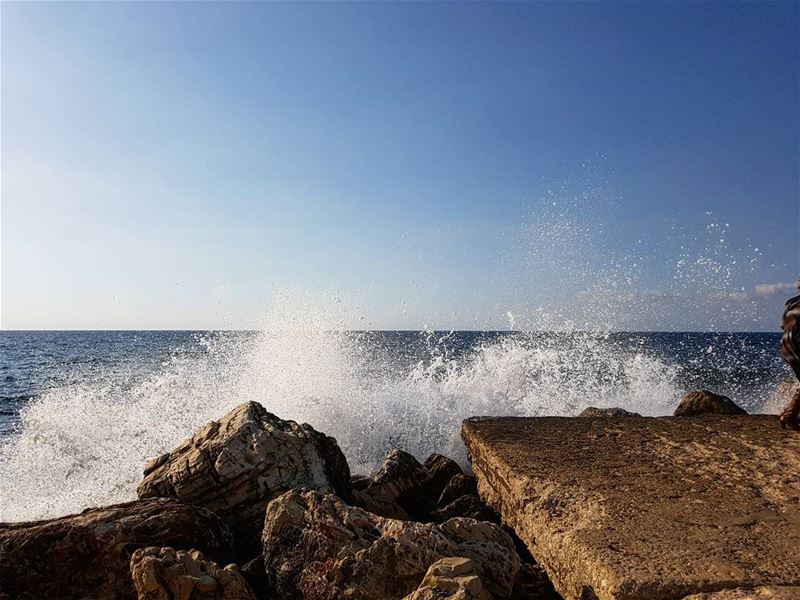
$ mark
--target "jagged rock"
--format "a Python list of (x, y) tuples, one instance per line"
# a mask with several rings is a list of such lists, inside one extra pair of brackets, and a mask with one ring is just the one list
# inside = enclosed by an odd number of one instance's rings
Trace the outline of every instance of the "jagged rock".
[(346, 460), (334, 439), (314, 430), (310, 425), (280, 419), (255, 402), (248, 402), (237, 407), (218, 421), (209, 423), (171, 452), (161, 456), (148, 464), (138, 491), (140, 497), (171, 497), (212, 510), (232, 528), (237, 544), (237, 559), (248, 559), (257, 553), (265, 508), (268, 501), (289, 489), (303, 486), (332, 492), (348, 497), (350, 474)]
[(480, 521), (484, 521), (499, 522), (497, 515), (476, 496), (472, 495), (464, 495), (445, 506), (432, 512), (433, 521), (440, 523), (452, 518), (461, 517), (471, 518)]
[(404, 600), (492, 600), (492, 596), (486, 589), (481, 578), (483, 571), (478, 563), (466, 558), (450, 557), (438, 560), (430, 566), (422, 582), (417, 590), (407, 596)]
[(89, 509), (81, 513), (46, 521), (0, 525), (0, 597), (19, 600), (109, 598), (124, 600), (136, 598), (129, 565), (132, 553), (139, 548), (156, 545), (167, 545), (178, 548), (199, 548), (209, 557), (224, 562), (230, 558), (232, 539), (228, 530), (213, 512), (169, 499), (149, 499), (101, 508)]
[(747, 415), (746, 411), (735, 404), (732, 400), (727, 397), (716, 394), (707, 390), (700, 390), (691, 392), (685, 395), (681, 402), (674, 412), (674, 416), (689, 416), (707, 414), (736, 415)]
[(618, 407), (602, 408), (592, 407), (590, 406), (583, 410), (578, 416), (581, 417), (591, 418), (602, 417), (641, 417), (640, 413), (631, 412)]
[(360, 491), (365, 489), (368, 487), (372, 480), (368, 477), (364, 475), (353, 475), (351, 477), (350, 484), (351, 492), (355, 490)]
[(131, 574), (138, 596), (138, 600), (256, 600), (255, 596), (234, 563), (221, 568), (215, 562), (205, 560), (201, 552), (194, 550), (176, 550), (170, 547), (147, 547), (134, 551), (130, 563)]
[[(464, 474), (460, 466), (454, 460), (439, 454), (431, 454), (423, 466), (410, 454), (401, 450), (394, 449), (389, 452), (380, 468), (370, 478), (354, 477), (351, 481), (352, 492), (351, 497), (352, 503), (380, 516), (391, 518), (429, 522), (437, 520), (433, 513), (442, 508), (465, 493), (477, 494), (473, 480)], [(443, 502), (440, 498), (447, 488)]]
[(484, 585), (498, 600), (509, 597), (520, 563), (511, 539), (498, 525), (466, 519), (452, 519), (438, 525), (383, 518), (356, 507), (348, 506), (337, 497), (315, 491), (292, 490), (272, 501), (267, 507), (263, 537), (264, 563), (273, 591), (284, 600), (332, 600), (342, 598), (353, 600), (393, 600), (402, 598), (416, 589), (430, 565), (441, 558), (459, 556), (472, 559), (480, 565), (485, 574)]
[(366, 487), (360, 482), (362, 489), (353, 491), (351, 495), (352, 503), (382, 517), (409, 520), (427, 520), (426, 517), (435, 506), (432, 500), (425, 496), (423, 491), (429, 479), (429, 472), (410, 454), (398, 449), (394, 449), (389, 452), (380, 468), (372, 475)]
[(440, 496), (442, 491), (452, 478), (456, 475), (463, 475), (463, 471), (459, 465), (454, 460), (437, 453), (433, 453), (424, 461), (424, 466), (428, 473), (428, 484), (429, 494), (437, 498)]
[(459, 474), (452, 477), (442, 492), (437, 502), (438, 506), (442, 507), (446, 506), (456, 499), (466, 495), (472, 495), (477, 497), (477, 483), (475, 477)]

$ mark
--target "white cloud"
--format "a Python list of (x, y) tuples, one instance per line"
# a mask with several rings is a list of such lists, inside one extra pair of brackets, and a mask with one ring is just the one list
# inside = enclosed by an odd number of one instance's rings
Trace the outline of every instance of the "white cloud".
[(767, 297), (782, 293), (792, 293), (796, 288), (796, 284), (792, 283), (763, 283), (756, 286), (754, 290), (757, 296)]

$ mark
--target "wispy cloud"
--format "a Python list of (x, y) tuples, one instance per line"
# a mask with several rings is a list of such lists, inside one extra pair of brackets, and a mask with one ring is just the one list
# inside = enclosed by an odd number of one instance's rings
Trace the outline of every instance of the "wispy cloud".
[(796, 288), (796, 283), (787, 283), (781, 282), (779, 283), (763, 283), (755, 286), (754, 291), (757, 296), (768, 297), (781, 293), (793, 292)]

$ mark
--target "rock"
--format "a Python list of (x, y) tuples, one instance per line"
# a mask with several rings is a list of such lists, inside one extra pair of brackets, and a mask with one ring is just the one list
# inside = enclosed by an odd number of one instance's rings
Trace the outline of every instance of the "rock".
[(499, 522), (498, 516), (475, 495), (464, 495), (442, 508), (436, 510), (432, 512), (433, 521), (440, 523), (452, 518), (461, 517), (471, 518), (480, 521), (484, 521)]
[(354, 490), (351, 495), (352, 504), (383, 517), (407, 520), (430, 520), (427, 516), (435, 506), (434, 502), (422, 492), (429, 481), (429, 472), (410, 454), (398, 449), (394, 449), (389, 452), (380, 468), (371, 476), (368, 484), (363, 488), (363, 482), (359, 484), (362, 489)]
[(641, 417), (640, 413), (631, 412), (618, 407), (604, 408), (590, 407), (583, 410), (578, 416), (587, 418), (608, 417)]
[(264, 564), (263, 555), (259, 555), (241, 567), (240, 572), (247, 582), (249, 586), (259, 600), (265, 600), (271, 597), (269, 590), (269, 584)]
[(454, 500), (466, 495), (473, 495), (477, 497), (477, 483), (474, 476), (470, 476), (459, 474), (451, 478), (451, 479), (442, 492), (437, 502), (438, 506), (443, 507), (447, 505)]
[(205, 560), (201, 552), (194, 550), (184, 551), (171, 548), (147, 547), (134, 551), (130, 563), (130, 571), (138, 596), (138, 600), (257, 600), (235, 565), (231, 564), (221, 569), (215, 562)]
[(178, 548), (198, 548), (214, 560), (227, 561), (231, 552), (231, 534), (218, 517), (209, 511), (167, 499), (149, 499), (106, 507), (89, 509), (81, 513), (46, 521), (0, 525), (0, 597), (37, 600), (49, 598), (70, 599), (100, 598), (131, 599), (136, 598), (129, 565), (132, 553), (139, 548), (156, 545), (167, 545)]
[(428, 473), (428, 494), (438, 499), (445, 487), (455, 475), (464, 475), (463, 471), (459, 465), (453, 460), (440, 454), (434, 453), (427, 458), (424, 463), (424, 467)]
[(728, 415), (747, 415), (746, 411), (741, 408), (727, 397), (716, 394), (707, 390), (700, 390), (691, 392), (686, 394), (674, 412), (674, 416), (690, 416), (707, 414)]
[(508, 598), (520, 564), (511, 539), (498, 525), (468, 519), (452, 519), (438, 525), (383, 518), (356, 507), (349, 506), (335, 496), (313, 491), (292, 490), (271, 502), (267, 507), (263, 538), (264, 561), (273, 592), (284, 600), (332, 600), (342, 598), (353, 600), (393, 600), (403, 598), (418, 587), (430, 565), (442, 558), (458, 556), (474, 560), (483, 570), (485, 588), (498, 599)]
[(699, 593), (687, 596), (682, 600), (796, 600), (800, 599), (800, 587), (796, 586), (761, 586), (756, 588), (738, 588), (721, 590), (716, 592)]
[(481, 578), (483, 572), (479, 564), (467, 558), (449, 557), (436, 561), (428, 570), (418, 589), (406, 597), (405, 600), (492, 600), (492, 596), (486, 589)]
[(568, 599), (595, 598), (602, 600), (678, 600), (687, 595), (736, 587), (797, 586), (800, 569), (800, 434), (780, 430), (773, 416), (704, 415), (693, 417), (602, 419), (568, 418), (480, 418), (465, 420), (462, 431), (482, 499), (500, 514), (504, 523), (513, 528), (551, 579), (557, 592)]
[(350, 487), (351, 491), (360, 491), (366, 489), (372, 481), (369, 477), (362, 475), (352, 475), (350, 481)]
[(534, 563), (523, 563), (521, 567), (514, 585), (511, 597), (515, 600), (561, 600), (561, 596), (556, 592), (551, 581), (542, 567)]
[[(476, 494), (475, 485), (469, 486), (470, 479), (456, 462), (440, 454), (432, 454), (422, 466), (411, 454), (394, 448), (386, 457), (382, 465), (366, 482), (360, 477), (351, 483), (352, 491), (352, 503), (380, 516), (391, 518), (429, 522), (437, 519), (432, 514), (437, 508), (442, 508), (465, 493)], [(447, 486), (451, 488), (442, 502), (440, 497)]]
[(138, 488), (139, 498), (170, 497), (215, 511), (233, 531), (238, 550), (236, 558), (243, 561), (257, 554), (266, 502), (289, 489), (304, 486), (348, 496), (350, 475), (346, 460), (334, 439), (314, 430), (310, 425), (279, 419), (254, 401), (236, 407), (221, 419), (208, 424), (170, 453), (161, 456), (147, 465), (143, 480)]

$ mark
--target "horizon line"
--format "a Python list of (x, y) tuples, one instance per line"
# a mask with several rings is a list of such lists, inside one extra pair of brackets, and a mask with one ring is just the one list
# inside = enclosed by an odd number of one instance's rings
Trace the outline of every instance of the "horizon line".
[[(555, 329), (458, 329), (454, 328), (434, 329), (362, 329), (354, 328), (342, 329), (331, 328), (320, 330), (353, 333), (359, 332), (364, 333), (376, 332), (385, 333), (457, 332), (462, 333), (630, 333), (673, 333), (684, 334), (693, 333), (716, 334), (735, 334), (739, 333), (760, 334), (780, 334), (781, 330), (777, 328), (773, 331), (755, 330), (661, 330), (652, 329), (632, 330), (615, 329), (609, 330), (601, 330), (581, 329), (566, 331)], [(0, 328), (0, 333), (44, 333), (51, 332), (55, 333), (110, 332), (131, 333), (140, 332), (144, 333), (157, 332), (216, 333), (255, 333), (267, 331), (278, 331), (291, 330), (290, 328), (269, 330), (254, 328), (235, 329), (229, 328), (190, 329), (170, 329), (164, 328), (142, 329), (125, 329), (121, 328), (103, 329), (40, 329)]]

